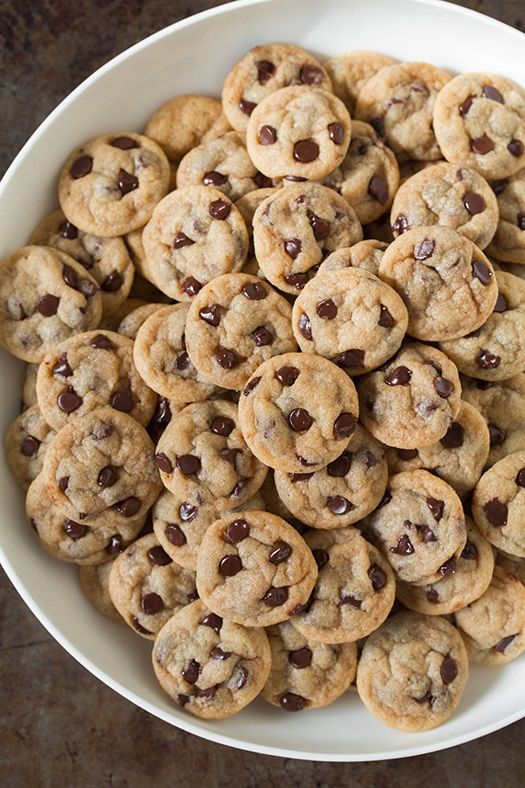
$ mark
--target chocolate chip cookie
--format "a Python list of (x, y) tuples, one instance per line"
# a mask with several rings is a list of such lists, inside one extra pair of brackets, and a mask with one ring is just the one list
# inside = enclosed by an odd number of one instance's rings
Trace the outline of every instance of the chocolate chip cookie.
[(396, 59), (380, 53), (365, 51), (353, 51), (327, 59), (323, 64), (331, 79), (334, 93), (344, 102), (352, 116), (355, 114), (355, 105), (359, 94), (367, 81), (384, 67), (392, 65), (397, 62)]
[(85, 596), (92, 605), (104, 616), (116, 622), (123, 623), (123, 620), (113, 604), (109, 592), (109, 577), (113, 562), (110, 560), (103, 564), (79, 566), (79, 580), (81, 588)]
[(27, 488), (42, 470), (44, 457), (48, 447), (55, 435), (55, 431), (44, 418), (38, 406), (33, 405), (22, 412), (8, 428), (5, 438), (5, 451), (7, 462), (16, 480), (22, 487)]
[(488, 251), (499, 260), (517, 263), (522, 267), (525, 262), (525, 167), (513, 175), (505, 179), (496, 180), (492, 182), (492, 187), (496, 196), (499, 210), (499, 220), (496, 232)]

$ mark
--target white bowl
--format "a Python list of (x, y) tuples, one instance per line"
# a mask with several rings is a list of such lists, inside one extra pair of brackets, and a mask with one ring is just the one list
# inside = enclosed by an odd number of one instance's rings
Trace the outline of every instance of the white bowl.
[[(74, 146), (106, 130), (141, 130), (154, 109), (174, 94), (191, 91), (218, 94), (231, 64), (253, 45), (278, 40), (294, 42), (323, 57), (354, 49), (380, 51), (404, 60), (425, 60), (454, 71), (485, 71), (503, 74), (525, 85), (525, 35), (491, 19), (438, 0), (243, 0), (205, 12), (167, 28), (125, 51), (90, 77), (54, 110), (19, 153), (0, 186), (0, 257), (25, 242), (34, 225), (56, 205), (56, 177), (63, 161)], [(350, 692), (329, 708), (289, 715), (259, 700), (235, 717), (221, 722), (198, 721), (173, 704), (157, 683), (150, 665), (150, 644), (102, 617), (84, 598), (78, 584), (76, 568), (50, 559), (38, 546), (23, 514), (23, 497), (11, 477), (2, 454), (0, 486), (1, 562), (15, 587), (38, 619), (67, 651), (98, 678), (135, 704), (173, 725), (210, 740), (257, 752), (312, 760), (353, 761), (403, 757), (442, 749), (486, 734), (525, 716), (525, 664), (522, 658), (502, 668), (473, 669), (463, 701), (454, 716), (443, 726), (425, 733), (407, 734), (381, 726), (365, 709), (355, 694)], [(1, 352), (0, 367), (4, 381), (0, 406), (0, 425), (3, 433), (18, 411), (23, 365)]]

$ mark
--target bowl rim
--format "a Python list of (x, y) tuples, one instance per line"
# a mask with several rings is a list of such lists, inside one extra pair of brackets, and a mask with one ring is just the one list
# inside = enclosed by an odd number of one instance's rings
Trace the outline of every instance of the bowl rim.
[[(245, 741), (218, 731), (201, 728), (198, 720), (194, 722), (192, 717), (174, 718), (108, 675), (64, 636), (41, 609), (37, 601), (26, 590), (24, 583), (9, 562), (0, 541), (0, 563), (10, 581), (26, 605), (59, 645), (83, 667), (117, 694), (170, 725), (209, 741), (245, 751), (266, 755), (318, 762), (359, 762), (406, 758), (447, 749), (483, 737), (503, 728), (525, 717), (525, 707), (478, 729), (454, 736), (450, 741), (423, 744), (407, 747), (402, 750), (386, 750), (375, 753), (311, 753), (277, 745), (273, 746)], [(229, 3), (204, 10), (164, 27), (127, 48), (100, 66), (63, 98), (38, 126), (17, 153), (0, 181), (0, 198), (8, 190), (25, 155), (47, 130), (54, 120), (90, 86), (107, 72), (164, 38), (195, 23), (221, 15), (235, 13), (238, 8), (256, 5), (266, 5), (279, 0), (230, 0)], [(447, 0), (405, 0), (415, 5), (421, 5), (445, 9), (449, 13), (483, 20), (484, 24), (513, 36), (525, 43), (525, 33), (505, 23), (484, 14), (456, 4)]]

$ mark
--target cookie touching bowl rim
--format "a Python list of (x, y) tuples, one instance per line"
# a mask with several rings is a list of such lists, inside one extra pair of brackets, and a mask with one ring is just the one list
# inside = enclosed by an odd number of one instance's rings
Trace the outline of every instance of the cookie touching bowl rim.
[[(505, 676), (520, 677), (517, 662), (497, 672), (489, 668), (476, 671), (456, 716), (436, 731), (413, 736), (382, 728), (353, 704), (351, 695), (336, 704), (328, 715), (322, 709), (284, 720), (260, 701), (240, 716), (238, 724), (198, 722), (163, 700), (161, 689), (150, 692), (147, 684), (148, 644), (135, 642), (135, 636), (102, 619), (94, 609), (64, 621), (57, 612), (60, 587), (72, 591), (71, 601), (83, 604), (72, 568), (56, 566), (56, 593), (36, 585), (35, 579), (55, 563), (44, 554), (36, 554), (29, 529), (20, 528), (22, 510), (20, 494), (14, 489), (3, 457), (4, 473), (0, 475), (4, 524), (0, 558), (7, 575), (29, 608), (59, 644), (90, 672), (129, 701), (172, 725), (211, 741), (254, 752), (310, 760), (343, 762), (399, 758), (440, 750), (486, 735), (525, 716), (525, 693), (520, 700), (517, 681), (505, 681)], [(26, 217), (47, 203), (49, 210), (55, 171), (70, 149), (93, 131), (105, 131), (105, 124), (91, 119), (88, 131), (80, 121), (87, 96), (92, 100), (101, 80), (111, 95), (111, 71), (121, 75), (135, 58), (143, 65), (142, 81), (160, 71), (157, 48), (171, 59), (165, 65), (166, 72), (182, 54), (174, 54), (173, 40), (183, 43), (187, 32), (198, 46), (210, 41), (204, 26), (213, 19), (215, 33), (222, 23), (230, 35), (229, 62), (263, 40), (291, 40), (307, 49), (329, 56), (345, 49), (375, 49), (403, 55), (402, 45), (413, 60), (424, 58), (455, 69), (480, 70), (482, 56), (487, 58), (486, 68), (498, 71), (498, 49), (514, 72), (506, 74), (525, 84), (525, 76), (511, 55), (512, 45), (522, 50), (525, 38), (521, 32), (481, 14), (440, 0), (402, 0), (394, 5), (382, 0), (327, 0), (320, 18), (316, 0), (303, 0), (301, 19), (286, 14), (285, 4), (295, 5), (295, 0), (280, 0), (280, 26), (276, 30), (273, 0), (240, 0), (213, 8), (169, 26), (127, 49), (88, 77), (46, 118), (15, 158), (0, 185), (0, 218), (13, 232), (2, 234), (5, 255), (32, 229), (11, 221), (24, 204), (24, 181), (33, 180), (38, 153), (52, 153), (42, 158), (43, 186), (36, 185), (36, 206), (27, 206)], [(132, 689), (127, 676), (86, 640), (84, 631), (89, 620), (95, 623), (100, 644), (107, 635), (115, 640), (115, 651), (129, 650), (129, 675), (140, 667), (141, 680)], [(437, 33), (423, 51), (403, 41), (397, 51), (394, 32), (409, 15), (414, 28), (430, 24)], [(0, 416), (5, 427), (16, 414), (20, 365), (0, 353), (1, 367), (16, 383), (5, 395)], [(452, 47), (445, 64), (437, 44), (439, 27), (457, 37), (463, 35), (470, 44), (480, 40), (471, 52), (469, 64)], [(343, 747), (332, 744), (329, 733), (356, 721), (362, 722), (374, 749), (355, 743), (349, 734)], [(191, 70), (188, 89), (203, 89), (214, 67), (200, 68), (194, 53), (187, 55), (182, 67)], [(60, 134), (50, 143), (55, 127), (64, 126), (63, 116), (68, 117), (70, 144), (62, 148)], [(111, 118), (139, 113), (113, 96), (115, 108)], [(335, 24), (336, 13), (359, 24)], [(377, 32), (377, 18), (387, 22), (384, 34)], [(488, 54), (482, 44), (491, 36), (491, 48)], [(338, 28), (350, 31), (344, 40)], [(256, 30), (254, 37), (244, 34), (244, 30)], [(327, 46), (335, 33), (338, 43)], [(242, 24), (248, 18), (261, 24)], [(28, 571), (27, 556), (35, 571)], [(147, 109), (143, 108), (140, 117), (144, 120)], [(300, 731), (308, 731), (310, 742)]]

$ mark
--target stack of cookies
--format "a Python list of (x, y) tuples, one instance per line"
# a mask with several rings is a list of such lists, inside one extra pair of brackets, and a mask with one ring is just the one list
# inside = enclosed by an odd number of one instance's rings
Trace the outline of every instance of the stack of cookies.
[(0, 262), (0, 343), (27, 364), (21, 412), (7, 433), (7, 457), (17, 481), (27, 490), (26, 513), (42, 547), (57, 559), (78, 564), (85, 596), (102, 612), (153, 643), (152, 666), (162, 687), (180, 707), (201, 718), (220, 719), (241, 710), (259, 694), (272, 705), (294, 712), (328, 705), (354, 685), (368, 710), (384, 723), (407, 731), (427, 730), (447, 720), (461, 700), (470, 663), (500, 666), (525, 651), (525, 94), (508, 79), (488, 74), (452, 75), (427, 63), (402, 63), (375, 53), (353, 52), (321, 62), (290, 43), (251, 49), (227, 75), (221, 99), (180, 94), (156, 111), (142, 132), (108, 132), (72, 151), (58, 178), (58, 209), (40, 223), (25, 245)]

